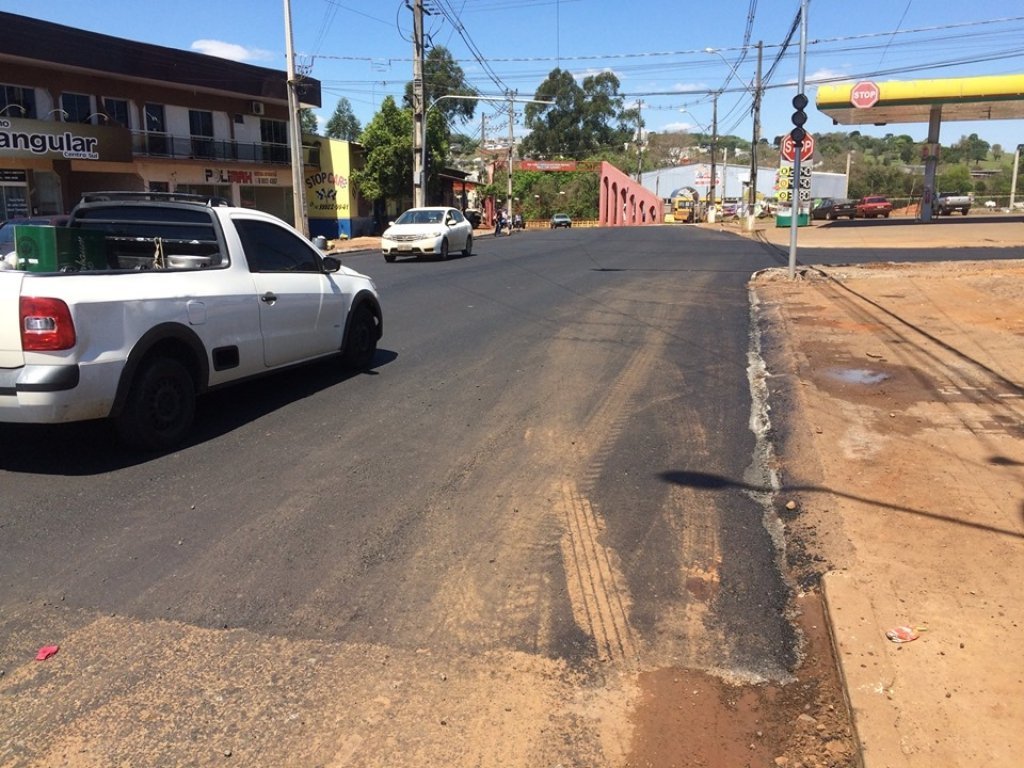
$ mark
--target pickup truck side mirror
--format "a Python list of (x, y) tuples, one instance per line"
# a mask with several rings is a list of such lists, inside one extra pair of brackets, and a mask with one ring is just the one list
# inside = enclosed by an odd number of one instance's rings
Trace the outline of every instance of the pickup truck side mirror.
[(322, 260), (324, 272), (329, 273), (337, 272), (341, 267), (341, 262), (338, 258), (331, 256), (325, 256)]

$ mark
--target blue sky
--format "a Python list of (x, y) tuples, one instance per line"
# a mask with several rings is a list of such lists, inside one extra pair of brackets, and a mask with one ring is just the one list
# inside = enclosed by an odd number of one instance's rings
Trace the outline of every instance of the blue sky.
[[(800, 6), (799, 0), (737, 0), (664, 4), (603, 0), (426, 0), (429, 40), (448, 49), (463, 68), (470, 83), (485, 95), (499, 95), (509, 88), (528, 98), (557, 65), (581, 77), (604, 70), (614, 71), (630, 101), (641, 101), (647, 130), (704, 130), (713, 122), (710, 92), (725, 88), (719, 99), (719, 133), (751, 137), (749, 84), (754, 80), (757, 41), (764, 42), (764, 72), (775, 65), (762, 105), (762, 136), (772, 137), (788, 131), (798, 71), (799, 30), (786, 53), (779, 57)], [(955, 3), (950, 0), (810, 0), (808, 16), (807, 93), (811, 101), (807, 128), (815, 133), (846, 129), (814, 110), (815, 81), (912, 79), (966, 75), (1024, 73), (1024, 7), (1001, 0)], [(116, 36), (285, 70), (284, 0), (178, 0), (166, 4), (133, 0), (0, 0), (2, 10)], [(297, 62), (323, 83), (323, 106), (317, 114), (325, 122), (341, 97), (347, 98), (364, 126), (388, 94), (400, 99), (412, 71), (411, 12), (401, 0), (291, 0)], [(1024, 141), (1024, 120), (943, 124), (941, 140), (946, 145), (971, 132), (1009, 149)], [(905, 133), (920, 141), (926, 137), (925, 124), (859, 128), (865, 134)], [(481, 102), (475, 120), (458, 130), (480, 136), (482, 114), (495, 114), (495, 108)], [(507, 135), (507, 118), (494, 118), (487, 133)]]

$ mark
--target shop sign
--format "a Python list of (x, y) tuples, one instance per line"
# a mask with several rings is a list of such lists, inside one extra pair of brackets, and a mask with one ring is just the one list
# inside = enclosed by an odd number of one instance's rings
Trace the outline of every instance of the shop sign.
[(557, 171), (561, 172), (574, 171), (578, 169), (578, 164), (574, 161), (544, 161), (524, 160), (516, 163), (516, 169), (525, 171), (529, 170), (536, 171)]
[(307, 206), (309, 215), (315, 218), (323, 218), (336, 217), (339, 211), (350, 211), (349, 197), (345, 193), (349, 186), (349, 179), (342, 175), (327, 171), (321, 171), (307, 176), (305, 182), (307, 189)]
[(131, 161), (131, 144), (129, 132), (125, 128), (94, 126), (82, 124), (55, 123), (47, 121), (9, 118), (0, 120), (0, 156), (15, 157), (120, 161)]

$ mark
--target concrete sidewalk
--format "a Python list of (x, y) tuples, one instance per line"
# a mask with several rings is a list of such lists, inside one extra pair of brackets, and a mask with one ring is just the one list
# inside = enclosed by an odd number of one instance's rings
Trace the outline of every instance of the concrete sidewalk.
[[(782, 270), (769, 270), (752, 281), (785, 490), (782, 497), (799, 499), (797, 513), (780, 512), (786, 521), (790, 562), (808, 579), (822, 570), (828, 618), (865, 766), (874, 768), (1024, 765), (1024, 620), (1024, 439), (1024, 260), (1003, 261), (803, 269), (794, 281)], [(937, 247), (956, 247), (943, 226), (921, 232)], [(906, 626), (917, 639), (899, 644), (886, 636)], [(994, 236), (965, 228), (972, 240)]]
[[(797, 241), (798, 247), (817, 248), (862, 248), (881, 247), (892, 248), (1019, 247), (1024, 243), (1024, 216), (1004, 214), (989, 215), (979, 214), (970, 216), (942, 217), (928, 224), (905, 217), (866, 220), (816, 221), (807, 226), (798, 228)], [(754, 238), (788, 249), (791, 235), (789, 227), (776, 227), (773, 219), (756, 220), (754, 231), (747, 231), (744, 222), (737, 220), (700, 226)]]

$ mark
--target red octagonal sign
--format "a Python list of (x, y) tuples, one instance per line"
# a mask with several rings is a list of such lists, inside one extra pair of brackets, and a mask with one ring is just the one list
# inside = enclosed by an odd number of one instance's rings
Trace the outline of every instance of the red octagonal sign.
[[(790, 163), (794, 162), (796, 151), (796, 145), (790, 133), (784, 135), (780, 144), (780, 154), (783, 160)], [(809, 132), (807, 132), (801, 145), (800, 152), (800, 156), (801, 162), (809, 161), (813, 157), (815, 146), (813, 135)]]
[(869, 108), (875, 105), (879, 100), (880, 94), (880, 90), (877, 84), (871, 81), (863, 81), (856, 84), (851, 91), (850, 101), (853, 107), (861, 109)]

